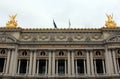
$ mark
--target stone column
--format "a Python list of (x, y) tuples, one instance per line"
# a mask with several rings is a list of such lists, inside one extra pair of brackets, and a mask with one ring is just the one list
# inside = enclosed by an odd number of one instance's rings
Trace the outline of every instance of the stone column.
[(96, 65), (96, 60), (92, 61), (94, 62), (95, 74), (96, 76), (97, 72)]
[(113, 48), (112, 52), (113, 58), (113, 62), (115, 73), (116, 74), (118, 74), (117, 67), (116, 59), (115, 54), (115, 50)]
[(113, 62), (111, 52), (111, 50), (108, 50), (108, 55), (109, 53), (108, 57), (109, 55), (109, 60), (110, 72), (111, 76), (114, 72), (113, 71)]
[(17, 74), (19, 74), (20, 70), (20, 66), (21, 60), (19, 59), (18, 63), (18, 67)]
[(39, 59), (37, 62), (37, 69), (36, 67), (37, 71), (37, 75), (38, 75), (39, 67)]
[(110, 61), (109, 58), (109, 54), (107, 46), (105, 48), (105, 59), (106, 67), (106, 71), (108, 75), (111, 75), (111, 70), (110, 72), (111, 67), (109, 66), (112, 65), (108, 62)]
[(5, 74), (8, 74), (9, 65), (10, 61), (10, 49), (8, 49), (7, 61), (6, 66)]
[(89, 55), (89, 51), (86, 51), (87, 58), (86, 56), (87, 64), (87, 75), (90, 75), (90, 62)]
[(15, 56), (14, 51), (16, 50), (12, 49), (10, 53), (11, 53), (10, 61), (10, 65), (9, 70), (10, 75), (12, 75), (13, 70), (14, 58)]
[(68, 70), (68, 76), (72, 75), (71, 74), (71, 68), (70, 57), (70, 51), (68, 51), (68, 66), (67, 64), (68, 68), (67, 66)]
[(84, 58), (84, 74), (86, 75), (87, 74), (86, 71), (86, 60)]
[(75, 65), (76, 73), (75, 71), (76, 75), (78, 75), (77, 64), (77, 60), (75, 60)]
[(30, 53), (30, 59), (29, 70), (29, 75), (31, 75), (32, 71), (32, 57), (33, 59), (32, 54), (33, 54), (31, 50)]
[(13, 72), (12, 72), (14, 76), (16, 74), (17, 68), (18, 56), (18, 46), (16, 44), (15, 53), (14, 51), (13, 63), (14, 61), (13, 66)]
[(72, 68), (72, 76), (75, 76), (75, 72), (74, 68), (75, 70), (74, 63), (74, 52), (72, 50), (71, 54), (72, 54), (71, 60), (72, 66), (71, 64)]
[(58, 59), (54, 62), (56, 62), (55, 64), (56, 68), (55, 66), (56, 70), (56, 75), (58, 75)]
[(53, 51), (52, 55), (53, 53), (52, 58), (52, 75), (54, 78), (55, 74), (55, 52)]
[(4, 62), (3, 73), (5, 73), (6, 69), (6, 65), (7, 61), (6, 58)]
[(27, 65), (26, 74), (29, 74), (29, 60), (27, 60)]
[(91, 74), (94, 75), (94, 69), (93, 58), (93, 53), (91, 49), (90, 53), (90, 57), (91, 69)]
[(104, 60), (102, 60), (103, 72), (105, 75), (105, 67)]
[(46, 58), (46, 64), (45, 68), (46, 66), (45, 71), (45, 75), (47, 75), (47, 71), (48, 69), (47, 68), (48, 64), (47, 66), (48, 62)]
[(65, 76), (66, 74), (66, 69), (67, 71), (66, 67), (67, 69), (66, 65), (67, 67), (66, 63), (67, 65), (67, 60), (66, 59), (64, 60), (65, 64)]
[(34, 55), (33, 62), (33, 71), (32, 75), (35, 75), (36, 67), (36, 53), (38, 52), (34, 51)]
[(48, 76), (51, 76), (51, 64), (52, 66), (51, 57), (51, 50), (49, 53), (49, 58), (48, 63), (49, 61), (48, 68)]

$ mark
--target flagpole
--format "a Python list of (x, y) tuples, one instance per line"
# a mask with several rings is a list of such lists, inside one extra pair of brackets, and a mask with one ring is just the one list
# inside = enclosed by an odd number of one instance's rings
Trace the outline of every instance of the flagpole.
[(69, 29), (71, 25), (70, 20), (69, 18)]
[(54, 28), (57, 28), (57, 26), (53, 18), (53, 22)]

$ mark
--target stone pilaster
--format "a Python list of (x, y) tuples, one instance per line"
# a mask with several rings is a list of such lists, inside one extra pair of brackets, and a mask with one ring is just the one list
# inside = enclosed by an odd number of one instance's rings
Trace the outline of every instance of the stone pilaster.
[(29, 75), (33, 74), (32, 73), (32, 59), (33, 59), (32, 55), (33, 55), (32, 51), (30, 51), (30, 59), (29, 70)]
[(48, 76), (51, 76), (51, 70), (52, 66), (51, 68), (52, 63), (51, 59), (52, 55), (51, 57), (51, 51), (49, 51), (49, 56), (48, 60), (49, 58), (48, 63), (49, 61), (48, 68)]
[(68, 76), (72, 75), (71, 74), (71, 67), (70, 56), (70, 51), (68, 51)]
[(34, 51), (34, 55), (33, 62), (33, 69), (32, 73), (33, 71), (32, 75), (35, 75), (36, 67), (36, 53), (38, 52)]

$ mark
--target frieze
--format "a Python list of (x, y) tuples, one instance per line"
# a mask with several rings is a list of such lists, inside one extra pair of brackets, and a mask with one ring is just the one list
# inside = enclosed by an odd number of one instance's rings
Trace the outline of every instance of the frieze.
[(101, 35), (93, 35), (92, 38), (93, 39), (97, 40), (101, 38)]
[(16, 42), (16, 39), (14, 37), (5, 35), (0, 35), (0, 42), (2, 43), (6, 42), (4, 43), (11, 43)]
[(49, 39), (49, 36), (47, 35), (40, 35), (39, 38), (40, 40), (44, 40)]
[(62, 35), (57, 35), (56, 38), (57, 39), (63, 40), (66, 39), (67, 36), (65, 35), (60, 34)]
[(27, 40), (31, 39), (31, 35), (21, 35), (21, 39), (26, 40)]
[(120, 35), (116, 35), (116, 36), (111, 37), (106, 41), (109, 42), (120, 42)]
[(75, 34), (74, 39), (80, 40), (84, 38), (84, 36), (82, 35), (76, 35)]

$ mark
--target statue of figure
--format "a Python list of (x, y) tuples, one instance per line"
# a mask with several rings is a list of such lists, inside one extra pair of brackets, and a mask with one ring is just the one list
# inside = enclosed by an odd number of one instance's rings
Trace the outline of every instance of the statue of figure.
[(14, 15), (10, 16), (9, 14), (10, 20), (11, 21), (15, 21), (15, 19), (17, 15)]
[(17, 21), (15, 21), (15, 19), (17, 15), (13, 15), (9, 16), (10, 18), (10, 20), (6, 23), (6, 27), (16, 27), (17, 25)]
[(111, 15), (106, 14), (106, 15), (108, 19), (105, 24), (105, 26), (109, 27), (107, 28), (111, 27), (109, 28), (113, 27), (111, 28), (116, 27), (116, 24), (113, 20), (113, 14)]
[(108, 22), (112, 22), (113, 20), (113, 14), (111, 15), (106, 14), (107, 18), (108, 18)]

